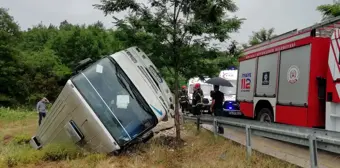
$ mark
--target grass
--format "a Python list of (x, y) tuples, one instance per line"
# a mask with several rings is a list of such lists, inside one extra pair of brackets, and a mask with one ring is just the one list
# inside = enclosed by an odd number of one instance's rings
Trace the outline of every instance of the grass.
[(0, 120), (1, 122), (5, 122), (22, 121), (24, 119), (32, 118), (36, 113), (31, 110), (24, 109), (20, 108), (14, 109), (9, 108), (5, 108), (1, 107), (0, 110)]
[(194, 167), (200, 168), (221, 167), (254, 168), (292, 168), (296, 166), (269, 156), (264, 155), (254, 151), (250, 160), (246, 160), (246, 149), (242, 146), (220, 137), (216, 138), (211, 132), (203, 130), (197, 132), (195, 126), (191, 124), (187, 124), (183, 127), (182, 134), (182, 138), (185, 142), (179, 147), (174, 145), (174, 138), (170, 136), (157, 136), (145, 144), (141, 144), (118, 156), (107, 156), (102, 154), (90, 153), (73, 145), (67, 144), (50, 144), (39, 150), (35, 150), (30, 147), (28, 143), (30, 137), (34, 134), (37, 124), (37, 117), (36, 113), (23, 110), (0, 109), (0, 124), (1, 128), (0, 137), (0, 167), (25, 167), (29, 168), (44, 167), (61, 167), (102, 168), (113, 167), (136, 168), (189, 168)]

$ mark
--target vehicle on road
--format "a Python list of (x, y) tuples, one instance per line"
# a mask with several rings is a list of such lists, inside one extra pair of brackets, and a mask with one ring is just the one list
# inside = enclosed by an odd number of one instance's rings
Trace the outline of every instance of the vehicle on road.
[(224, 70), (220, 71), (219, 76), (221, 78), (228, 80), (233, 86), (234, 87), (220, 86), (220, 91), (224, 93), (224, 98), (223, 111), (224, 111), (223, 115), (242, 115), (239, 111), (239, 106), (236, 100), (237, 81), (238, 71), (238, 70), (232, 67), (231, 68)]
[(340, 131), (340, 66), (339, 62), (340, 44), (340, 18), (337, 17), (301, 30), (295, 30), (285, 33), (274, 38), (246, 49), (244, 51), (245, 56), (239, 59), (237, 93), (236, 97), (240, 105), (240, 110), (244, 116), (267, 122), (274, 122), (298, 126), (323, 128), (333, 131)]
[(89, 59), (83, 60), (77, 68), (75, 73), (67, 82), (58, 97), (53, 104), (50, 111), (38, 129), (35, 136), (31, 139), (30, 143), (34, 148), (38, 149), (50, 143), (70, 142), (100, 153), (115, 153), (127, 148), (134, 143), (145, 142), (153, 136), (152, 128), (165, 118), (167, 114), (171, 110), (166, 91), (153, 78), (146, 68), (147, 63), (142, 63), (139, 58), (146, 54), (136, 47), (132, 47), (107, 56), (95, 62)]

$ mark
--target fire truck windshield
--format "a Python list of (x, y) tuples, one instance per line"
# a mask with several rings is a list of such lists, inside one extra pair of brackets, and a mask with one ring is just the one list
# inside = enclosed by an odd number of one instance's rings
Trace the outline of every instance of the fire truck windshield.
[(79, 91), (111, 135), (117, 141), (120, 146), (124, 145), (140, 135), (142, 133), (154, 127), (157, 123), (157, 118), (140, 93), (120, 67), (115, 61), (108, 58), (103, 58), (92, 65), (71, 79), (72, 81)]

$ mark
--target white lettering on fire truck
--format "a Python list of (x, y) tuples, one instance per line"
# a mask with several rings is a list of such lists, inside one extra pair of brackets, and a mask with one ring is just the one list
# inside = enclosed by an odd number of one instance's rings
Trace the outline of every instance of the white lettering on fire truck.
[(241, 92), (248, 92), (250, 91), (251, 81), (251, 73), (243, 73), (241, 77)]
[(294, 48), (296, 45), (296, 43), (294, 42), (286, 44), (280, 46), (268, 49), (261, 52), (256, 52), (258, 53), (251, 54), (245, 57), (247, 59), (248, 59), (260, 56), (265, 55), (276, 52), (283, 50), (290, 49), (290, 48)]
[(292, 65), (288, 70), (287, 75), (287, 79), (289, 83), (293, 84), (297, 82), (299, 77), (299, 69), (296, 65)]

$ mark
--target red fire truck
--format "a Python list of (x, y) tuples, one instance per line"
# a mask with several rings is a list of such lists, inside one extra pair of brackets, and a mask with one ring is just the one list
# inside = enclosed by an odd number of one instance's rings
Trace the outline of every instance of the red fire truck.
[(273, 122), (299, 126), (322, 128), (333, 131), (340, 131), (340, 66), (339, 62), (340, 44), (340, 17), (338, 17), (301, 30), (295, 30), (285, 33), (267, 41), (251, 47), (244, 50), (245, 56), (240, 59), (238, 75), (237, 102), (239, 102), (240, 110), (244, 116), (267, 122)]

